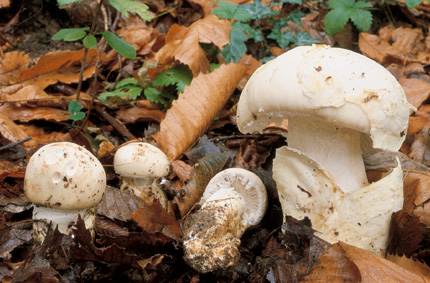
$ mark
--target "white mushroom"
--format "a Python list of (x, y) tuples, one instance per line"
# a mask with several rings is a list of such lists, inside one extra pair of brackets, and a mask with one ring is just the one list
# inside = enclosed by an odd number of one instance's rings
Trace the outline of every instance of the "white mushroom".
[(106, 185), (106, 175), (102, 165), (97, 158), (92, 155), (88, 150), (76, 144), (68, 142), (59, 142), (46, 145), (42, 147), (32, 155), (28, 163), (25, 174), (24, 183), (24, 191), (26, 196), (33, 204), (33, 219), (44, 220), (35, 222), (33, 232), (35, 240), (41, 242), (43, 241), (49, 228), (48, 224), (52, 222), (54, 229), (58, 224), (58, 229), (61, 233), (68, 234), (71, 232), (70, 227), (77, 221), (79, 213), (85, 222), (86, 228), (92, 230), (95, 222), (95, 212), (93, 208), (99, 203), (104, 193)]
[[(259, 68), (252, 76), (241, 94), (237, 112), (237, 124), (241, 132), (262, 131), (267, 124), (274, 122), (280, 124), (282, 120), (288, 118), (287, 148), (278, 149), (273, 170), (284, 214), (300, 219), (307, 216), (311, 219), (313, 227), (323, 233), (321, 237), (331, 242), (341, 240), (377, 252), (382, 248), (386, 248), (391, 212), (401, 209), (403, 201), (400, 164), (384, 180), (368, 185), (361, 150), (370, 150), (372, 146), (379, 149), (397, 151), (404, 140), (408, 125), (409, 107), (404, 91), (397, 81), (385, 68), (369, 58), (348, 50), (320, 45), (313, 45), (294, 48)], [(361, 210), (352, 212), (344, 203), (354, 203), (353, 207)], [(351, 231), (360, 230), (359, 237), (351, 237)], [(369, 219), (363, 220), (370, 215), (375, 218)], [(366, 202), (359, 201), (366, 198)], [(375, 242), (374, 238), (381, 238)]]
[(148, 143), (140, 142), (128, 144), (118, 149), (114, 157), (114, 168), (116, 173), (122, 176), (121, 190), (130, 191), (148, 203), (152, 203), (155, 199), (159, 200), (163, 208), (167, 210), (167, 197), (159, 185), (159, 179), (168, 175), (170, 171), (170, 164), (166, 155), (158, 148)]
[(196, 270), (200, 272), (205, 273), (235, 265), (241, 257), (238, 248), (240, 244), (240, 239), (246, 229), (252, 225), (258, 224), (262, 219), (267, 208), (267, 192), (261, 180), (253, 173), (244, 169), (236, 168), (231, 168), (220, 172), (211, 179), (207, 186), (200, 202), (201, 207), (198, 211), (187, 218), (184, 224), (184, 258), (187, 263)]

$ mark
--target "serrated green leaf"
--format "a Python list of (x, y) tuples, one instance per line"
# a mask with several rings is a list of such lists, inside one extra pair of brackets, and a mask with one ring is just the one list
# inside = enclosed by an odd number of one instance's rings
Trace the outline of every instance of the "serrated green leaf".
[(97, 38), (96, 40), (95, 36), (91, 35), (87, 35), (84, 39), (83, 42), (84, 46), (89, 49), (95, 48), (97, 45)]
[(153, 17), (148, 11), (148, 7), (146, 4), (138, 2), (139, 1), (125, 0), (109, 0), (109, 3), (117, 10), (123, 15), (127, 18), (129, 17), (128, 13), (131, 13), (136, 14), (140, 17), (145, 21), (149, 21), (153, 19)]
[(136, 57), (136, 52), (133, 46), (128, 43), (117, 36), (113, 33), (109, 31), (104, 31), (106, 32), (102, 32), (102, 35), (106, 40), (109, 45), (121, 55), (129, 59), (135, 59)]
[(68, 111), (72, 114), (68, 116), (68, 118), (74, 121), (82, 120), (85, 116), (85, 113), (80, 111), (83, 107), (84, 106), (77, 101), (75, 100), (73, 101), (71, 101), (68, 106)]
[(303, 1), (301, 0), (282, 0), (279, 2), (283, 3), (296, 4), (302, 5)]
[(372, 15), (370, 11), (358, 9), (351, 9), (350, 14), (351, 21), (352, 21), (357, 28), (361, 31), (366, 32), (370, 29), (372, 22)]
[(136, 85), (138, 84), (138, 80), (134, 78), (127, 78), (123, 79), (116, 84), (116, 88), (120, 88), (128, 85)]
[(243, 57), (243, 53), (247, 51), (247, 48), (245, 42), (247, 40), (247, 36), (244, 33), (243, 27), (241, 23), (235, 22), (232, 27), (230, 34), (230, 44), (225, 45), (220, 53), (221, 53), (223, 57), (226, 62), (232, 62), (236, 63)]
[(59, 5), (61, 7), (69, 4), (76, 3), (83, 1), (84, 0), (57, 0), (57, 2)]
[(305, 32), (298, 32), (296, 35), (295, 40), (295, 44), (300, 46), (301, 45), (309, 45), (319, 43), (321, 43), (321, 41), (315, 39), (309, 36), (309, 34)]
[(285, 48), (292, 43), (295, 43), (296, 39), (294, 35), (291, 31), (285, 31), (280, 37), (276, 39), (276, 41), (281, 48)]
[(303, 26), (301, 20), (302, 18), (306, 16), (306, 14), (304, 12), (300, 11), (297, 9), (293, 9), (290, 13), (286, 18), (286, 22), (289, 21), (290, 21), (300, 26)]
[(325, 17), (325, 31), (327, 35), (332, 35), (334, 34), (343, 28), (349, 19), (350, 15), (349, 10), (345, 8), (337, 8), (328, 12)]
[(409, 9), (412, 9), (416, 7), (417, 6), (422, 3), (422, 0), (406, 0), (406, 4)]
[(359, 1), (355, 3), (354, 2), (353, 8), (357, 9), (361, 9), (370, 8), (373, 6), (368, 2), (364, 1)]
[(261, 30), (252, 28), (249, 24), (240, 23), (243, 29), (248, 36), (250, 38), (254, 39), (255, 42), (262, 42), (264, 39), (263, 34)]
[(176, 90), (181, 94), (184, 90), (185, 86), (190, 85), (191, 81), (193, 77), (191, 70), (185, 65), (175, 65), (175, 66), (157, 74), (153, 81), (153, 86), (162, 87), (172, 85), (176, 85)]
[(159, 103), (163, 104), (166, 109), (168, 107), (168, 103), (166, 99), (163, 97), (162, 92), (156, 89), (156, 88), (149, 87), (144, 89), (144, 94), (147, 99), (155, 103)]
[(329, 0), (328, 3), (328, 5), (330, 9), (343, 8), (349, 7), (352, 8), (355, 2), (355, 0)]
[(53, 35), (51, 39), (54, 40), (64, 40), (66, 36), (72, 33), (72, 34), (78, 31), (84, 31), (84, 32), (89, 30), (88, 26), (83, 28), (74, 28), (60, 29), (57, 33)]
[(259, 0), (255, 0), (254, 3), (241, 5), (240, 4), (239, 9), (242, 9), (246, 11), (251, 15), (252, 15), (252, 19), (262, 19), (275, 16), (276, 15), (280, 13), (277, 11), (272, 11), (270, 7), (271, 6), (263, 6)]

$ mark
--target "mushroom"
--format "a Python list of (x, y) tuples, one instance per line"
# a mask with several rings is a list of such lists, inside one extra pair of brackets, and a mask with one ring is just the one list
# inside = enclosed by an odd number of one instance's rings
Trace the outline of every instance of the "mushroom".
[(264, 185), (257, 175), (247, 170), (239, 168), (231, 168), (220, 172), (211, 179), (206, 188), (200, 202), (201, 207), (196, 213), (192, 214), (184, 221), (184, 259), (194, 269), (202, 273), (212, 272), (218, 269), (224, 269), (237, 263), (240, 257), (239, 249), (240, 239), (246, 229), (252, 225), (258, 224), (263, 217), (267, 208), (267, 193)]
[(68, 142), (57, 142), (43, 146), (33, 154), (27, 165), (24, 180), (24, 193), (33, 204), (33, 219), (43, 221), (35, 221), (33, 225), (33, 236), (36, 241), (43, 242), (51, 222), (53, 227), (58, 226), (58, 230), (64, 234), (70, 234), (72, 225), (77, 221), (79, 214), (84, 221), (86, 228), (92, 231), (95, 223), (95, 206), (101, 201), (106, 185), (106, 175), (102, 164), (86, 149), (76, 144)]
[(409, 107), (404, 91), (398, 82), (385, 68), (369, 58), (349, 50), (321, 45), (296, 47), (257, 69), (246, 85), (239, 100), (237, 112), (237, 124), (240, 131), (246, 133), (263, 130), (266, 125), (274, 122), (279, 124), (288, 117), (288, 131), (287, 138), (288, 146), (277, 150), (273, 168), (273, 177), (277, 183), (280, 200), (284, 214), (290, 215), (298, 219), (309, 217), (314, 228), (322, 233), (321, 237), (330, 242), (343, 241), (378, 253), (380, 248), (386, 248), (388, 238), (391, 213), (402, 208), (403, 201), (402, 174), (400, 164), (382, 179), (372, 184), (368, 184), (361, 151), (365, 152), (375, 149), (397, 151), (404, 140), (408, 125)]
[(167, 210), (167, 197), (161, 188), (160, 183), (160, 178), (167, 176), (170, 171), (170, 164), (166, 155), (158, 148), (148, 143), (140, 142), (128, 144), (118, 149), (114, 157), (114, 168), (116, 173), (122, 176), (122, 181), (120, 189), (124, 191), (129, 191), (142, 199), (148, 203), (152, 203), (155, 199), (159, 200), (163, 208)]

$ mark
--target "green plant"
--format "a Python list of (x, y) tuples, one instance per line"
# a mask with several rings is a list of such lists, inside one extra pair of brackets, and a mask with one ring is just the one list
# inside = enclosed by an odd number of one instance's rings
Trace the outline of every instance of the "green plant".
[[(373, 14), (369, 11), (373, 9), (371, 3), (367, 1), (345, 0), (329, 0), (328, 5), (331, 10), (326, 14), (325, 19), (325, 31), (327, 35), (332, 35), (336, 33), (342, 29), (350, 19), (359, 31), (367, 32), (370, 28), (373, 20)], [(406, 0), (406, 4), (409, 9), (414, 8), (422, 2), (422, 0)]]
[[(234, 20), (230, 34), (230, 43), (225, 45), (221, 53), (224, 59), (228, 62), (233, 62), (237, 63), (242, 57), (244, 52), (248, 50), (246, 43), (248, 39), (252, 39), (256, 43), (264, 44), (266, 55), (269, 55), (267, 38), (275, 41), (282, 49), (292, 44), (297, 45), (305, 45), (320, 42), (310, 37), (306, 32), (294, 32), (285, 28), (289, 20), (298, 25), (303, 26), (299, 19), (306, 15), (295, 8), (286, 18), (280, 18), (277, 10), (272, 10), (271, 5), (263, 6), (259, 0), (255, 0), (253, 4), (247, 4), (237, 5), (233, 3), (221, 1), (218, 8), (215, 8), (212, 13), (223, 19)], [(274, 27), (268, 32), (264, 31), (261, 24), (263, 20), (268, 20)], [(280, 2), (297, 3), (301, 3), (301, 1), (284, 0)], [(261, 59), (263, 62), (270, 58), (266, 57)], [(280, 3), (271, 2), (275, 6)]]
[[(89, 27), (75, 28), (61, 29), (51, 38), (55, 40), (73, 41), (82, 40), (86, 51), (97, 46), (97, 35), (101, 35), (112, 48), (119, 54), (129, 59), (136, 59), (136, 52), (133, 46), (123, 40), (112, 32), (106, 31), (98, 33), (96, 30), (95, 26), (97, 15), (104, 1), (101, 0), (91, 28)], [(127, 17), (130, 12), (136, 14), (144, 20), (151, 20), (152, 16), (148, 12), (148, 6), (140, 2), (129, 0), (109, 0), (109, 4), (126, 17)], [(82, 83), (82, 72), (85, 66), (83, 62), (81, 67), (81, 77), (80, 77), (76, 100), (71, 102), (68, 107), (70, 114), (68, 118), (76, 122), (85, 118), (85, 113), (80, 111), (83, 107), (79, 102), (79, 97), (80, 87)], [(59, 5), (62, 6), (74, 3), (80, 2), (83, 0), (57, 0)], [(129, 94), (138, 92), (135, 88), (131, 87), (126, 93)], [(117, 96), (122, 93), (124, 89), (118, 89), (116, 94), (111, 96)], [(85, 54), (83, 61), (85, 63)], [(120, 86), (124, 87), (126, 86), (120, 84)], [(124, 84), (128, 84), (127, 80)]]

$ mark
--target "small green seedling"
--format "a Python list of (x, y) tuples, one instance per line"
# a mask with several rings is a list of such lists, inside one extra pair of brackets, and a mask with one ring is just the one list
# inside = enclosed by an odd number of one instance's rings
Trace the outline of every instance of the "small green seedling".
[(68, 106), (68, 110), (71, 114), (67, 117), (70, 119), (74, 121), (78, 121), (84, 119), (85, 117), (85, 113), (81, 111), (83, 107), (84, 106), (77, 101), (75, 100), (73, 101), (71, 101)]

